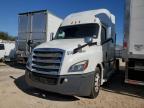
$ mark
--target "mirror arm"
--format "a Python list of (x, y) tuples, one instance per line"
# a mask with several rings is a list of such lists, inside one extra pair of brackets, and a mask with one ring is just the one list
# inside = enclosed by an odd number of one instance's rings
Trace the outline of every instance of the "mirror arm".
[(110, 38), (106, 40), (102, 42), (101, 41), (101, 45), (102, 45), (110, 41), (112, 41), (112, 44), (114, 42), (113, 38)]
[(50, 39), (51, 41), (55, 38), (53, 37), (54, 35), (53, 31), (50, 35)]

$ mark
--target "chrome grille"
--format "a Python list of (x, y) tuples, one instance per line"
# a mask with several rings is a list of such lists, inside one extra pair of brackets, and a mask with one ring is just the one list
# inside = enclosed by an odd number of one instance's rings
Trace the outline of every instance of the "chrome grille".
[(40, 49), (36, 49), (33, 51), (32, 66), (33, 71), (40, 73), (47, 74), (56, 74), (56, 76), (59, 72), (61, 68), (62, 63), (64, 54), (64, 50), (58, 49), (42, 48), (38, 48)]

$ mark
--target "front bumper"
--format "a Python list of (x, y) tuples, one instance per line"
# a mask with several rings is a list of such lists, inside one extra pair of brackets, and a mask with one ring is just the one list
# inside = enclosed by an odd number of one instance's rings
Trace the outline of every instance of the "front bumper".
[(30, 86), (45, 90), (47, 91), (54, 92), (67, 95), (72, 95), (85, 96), (89, 96), (91, 92), (92, 84), (93, 86), (94, 76), (94, 72), (91, 72), (87, 74), (75, 75), (70, 75), (56, 76), (52, 76), (40, 74), (26, 70), (25, 77), (26, 81)]

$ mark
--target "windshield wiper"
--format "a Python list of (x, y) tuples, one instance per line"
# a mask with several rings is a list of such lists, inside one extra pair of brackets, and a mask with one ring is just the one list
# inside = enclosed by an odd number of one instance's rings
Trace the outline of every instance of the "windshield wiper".
[(76, 54), (78, 52), (83, 48), (87, 46), (90, 46), (97, 45), (97, 42), (92, 42), (94, 43), (87, 43), (81, 46), (79, 46), (73, 50), (73, 54)]

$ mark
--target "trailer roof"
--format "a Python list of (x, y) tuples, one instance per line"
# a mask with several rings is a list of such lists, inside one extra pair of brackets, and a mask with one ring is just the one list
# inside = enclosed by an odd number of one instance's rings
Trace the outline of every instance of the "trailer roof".
[(38, 10), (36, 11), (32, 11), (20, 13), (17, 15), (22, 15), (35, 13), (46, 12), (48, 11), (46, 10)]
[(58, 18), (61, 18), (57, 16), (50, 11), (45, 9), (46, 10), (40, 10), (32, 11), (21, 13), (17, 14), (20, 15), (22, 15), (31, 14), (44, 12), (45, 13), (49, 13), (53, 15)]

